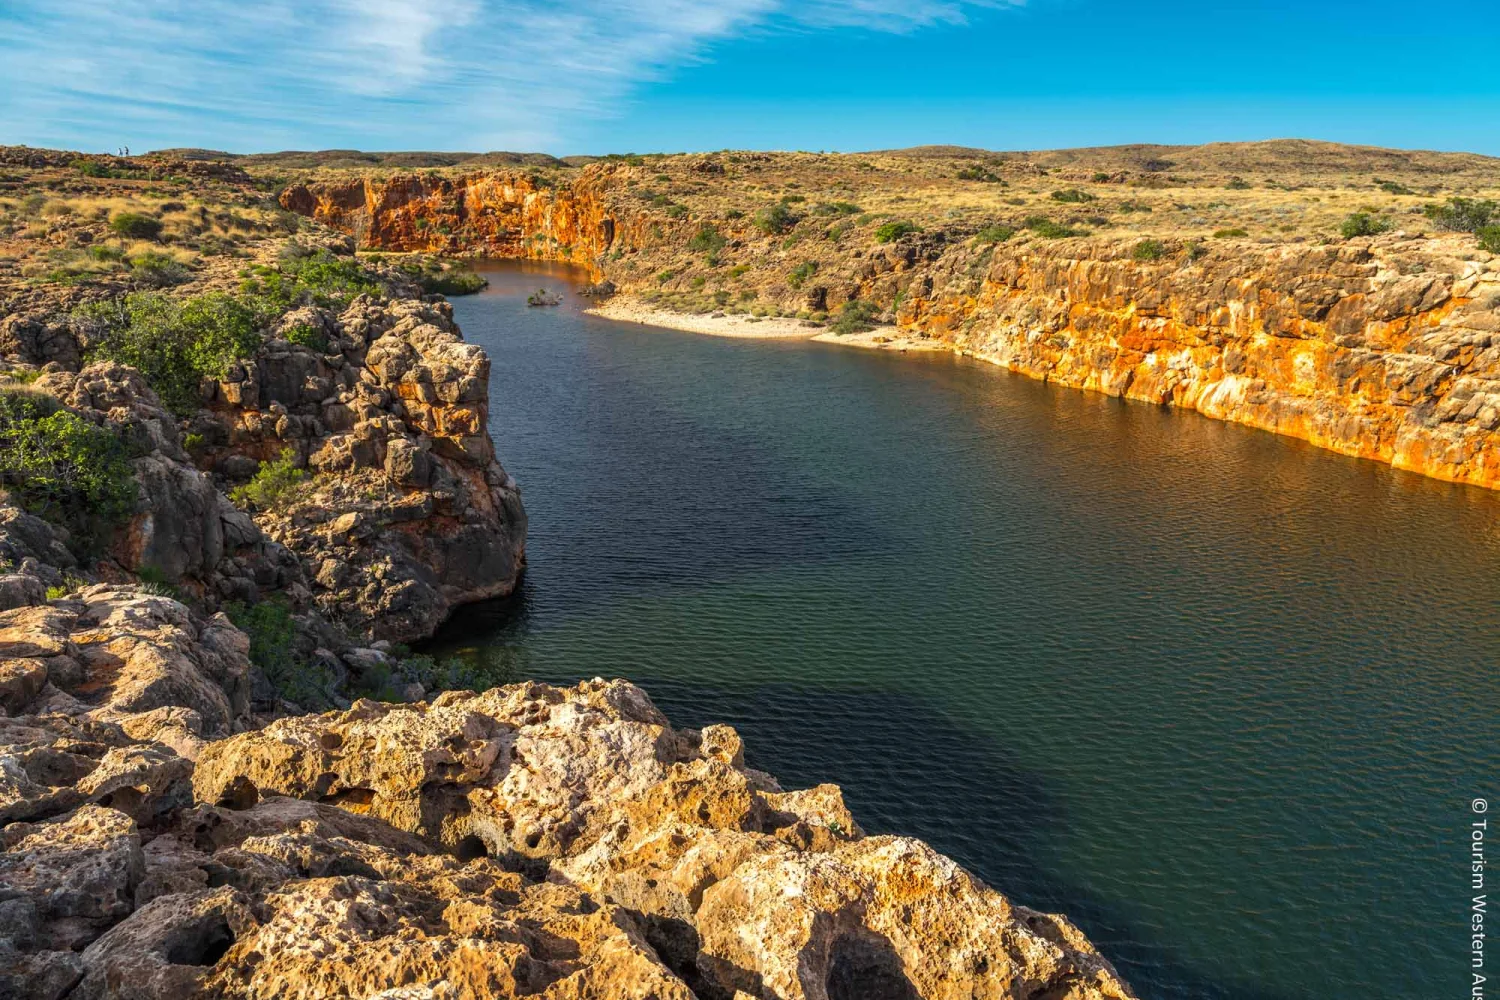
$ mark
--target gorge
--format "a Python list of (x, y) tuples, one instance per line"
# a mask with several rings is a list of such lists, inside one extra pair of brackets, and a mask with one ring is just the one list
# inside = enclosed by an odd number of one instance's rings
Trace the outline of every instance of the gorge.
[[(661, 212), (660, 194), (644, 202), (638, 193), (663, 167), (596, 162), (559, 181), (523, 171), (359, 177), (294, 185), (281, 194), (283, 206), (351, 234), (366, 248), (576, 261), (589, 265), (628, 296), (701, 280), (708, 274), (747, 270), (767, 284), (782, 282), (798, 262), (816, 264), (805, 289), (782, 286), (781, 293), (824, 313), (850, 302), (871, 302), (904, 333), (1059, 384), (1190, 409), (1443, 479), (1500, 487), (1496, 434), (1499, 430), (1500, 260), (1465, 236), (1424, 236), (1399, 232), (1326, 245), (1274, 240), (1152, 240), (1143, 255), (1139, 238), (1008, 239), (990, 244), (963, 227), (909, 232), (874, 248), (783, 246), (779, 236), (759, 231), (746, 211), (712, 229), (726, 244), (694, 278), (692, 240), (705, 229), (704, 214)], [(723, 177), (788, 165), (723, 156), (681, 159), (673, 167), (712, 193)], [(817, 164), (801, 163), (799, 176), (816, 175)]]
[[(0, 147), (0, 447), (7, 449), (0, 541), (0, 992), (26, 997), (697, 997), (703, 1000), (1282, 998), (1422, 996), (1447, 979), (1444, 876), (1429, 847), (1445, 838), (1454, 794), (1500, 767), (1488, 669), (1500, 649), (1494, 545), (1500, 257), (1448, 217), (1498, 187), (1495, 160), (1303, 143), (995, 154), (944, 147), (852, 155), (729, 152), (562, 161), (539, 155), (249, 156), (174, 150), (139, 159)], [(610, 321), (581, 308), (604, 300), (796, 337), (706, 339)], [(50, 434), (94, 450), (96, 478), (53, 442)], [(566, 290), (557, 309), (525, 305), (537, 285)]]

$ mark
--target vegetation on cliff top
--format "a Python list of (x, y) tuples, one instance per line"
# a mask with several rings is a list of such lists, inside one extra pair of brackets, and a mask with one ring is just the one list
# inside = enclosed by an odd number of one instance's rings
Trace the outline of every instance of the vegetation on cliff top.
[(68, 530), (70, 547), (81, 557), (93, 554), (106, 542), (111, 532), (133, 512), (136, 500), (136, 486), (124, 443), (115, 435), (66, 410), (52, 396), (17, 388), (0, 388), (0, 484), (22, 508)]
[(98, 325), (97, 337), (89, 347), (91, 357), (116, 361), (139, 370), (169, 409), (181, 416), (189, 415), (200, 406), (202, 381), (224, 377), (233, 363), (252, 356), (261, 341), (256, 307), (224, 292), (210, 292), (178, 300), (158, 292), (140, 292), (90, 305), (79, 311), (81, 317)]

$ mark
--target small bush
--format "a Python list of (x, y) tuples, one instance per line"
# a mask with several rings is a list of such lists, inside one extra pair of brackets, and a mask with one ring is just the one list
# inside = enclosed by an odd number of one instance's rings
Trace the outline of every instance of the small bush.
[[(452, 296), (475, 294), (488, 285), (488, 281), (482, 276), (461, 266), (426, 257), (419, 257), (402, 261), (396, 264), (396, 269), (416, 282), (425, 293)], [(381, 260), (377, 255), (369, 255), (366, 259), (372, 263)]]
[(312, 304), (331, 309), (342, 309), (359, 294), (378, 294), (384, 289), (379, 281), (356, 260), (340, 258), (328, 251), (293, 244), (281, 255), (276, 268), (259, 267), (242, 283), (241, 291), (253, 299), (263, 319), (268, 320), (298, 305)]
[(138, 491), (122, 440), (63, 408), (51, 397), (34, 391), (0, 391), (0, 482), (24, 510), (67, 529), (75, 554), (86, 557), (100, 549), (114, 531), (134, 510)]
[(813, 261), (806, 261), (792, 270), (789, 275), (788, 282), (793, 289), (800, 289), (807, 279), (817, 272), (818, 264)]
[(1051, 192), (1051, 198), (1056, 201), (1064, 203), (1083, 203), (1095, 201), (1095, 196), (1087, 192), (1075, 188), (1056, 191)]
[(252, 505), (258, 509), (268, 511), (279, 511), (293, 503), (305, 488), (307, 473), (296, 465), (296, 454), (290, 449), (284, 449), (276, 460), (261, 463), (259, 470), (249, 482), (233, 490), (229, 497), (240, 506)]
[(1475, 232), (1490, 225), (1492, 220), (1500, 216), (1500, 207), (1494, 200), (1475, 200), (1453, 196), (1446, 205), (1427, 205), (1423, 212), (1443, 230), (1458, 232)]
[(863, 211), (858, 205), (848, 202), (836, 201), (834, 202), (820, 203), (814, 207), (813, 212), (818, 215), (829, 216), (841, 216), (858, 215)]
[(1386, 193), (1394, 195), (1411, 195), (1415, 193), (1414, 191), (1397, 182), (1381, 180), (1376, 179), (1376, 183), (1379, 188)]
[(1251, 183), (1238, 176), (1230, 178), (1225, 187), (1231, 190), (1246, 190), (1252, 187)]
[(703, 224), (689, 241), (688, 246), (691, 251), (707, 254), (710, 258), (715, 259), (728, 244), (728, 240), (713, 225)]
[(418, 683), (428, 690), (468, 690), (482, 692), (514, 682), (523, 674), (523, 650), (518, 647), (485, 647), (475, 652), (438, 661), (430, 655), (413, 655), (402, 658), (396, 665), (396, 673), (404, 683)]
[(251, 605), (236, 601), (225, 605), (224, 611), (234, 625), (247, 635), (250, 641), (249, 657), (282, 697), (306, 707), (323, 707), (328, 701), (327, 689), (334, 680), (326, 671), (304, 661), (296, 650), (297, 629), (290, 605), (278, 595)]
[(1050, 239), (1055, 239), (1087, 235), (1086, 231), (1074, 229), (1055, 222), (1043, 216), (1032, 216), (1027, 219), (1025, 224), (1027, 228), (1043, 238)]
[(1500, 225), (1492, 225), (1479, 228), (1476, 233), (1479, 239), (1479, 246), (1487, 252), (1500, 254)]
[(1214, 238), (1235, 238), (1248, 236), (1247, 230), (1240, 228), (1224, 228), (1216, 231), (1212, 234)]
[(1371, 236), (1386, 232), (1394, 227), (1390, 220), (1364, 212), (1355, 212), (1346, 217), (1340, 227), (1340, 233), (1345, 238)]
[(1166, 255), (1167, 250), (1164, 244), (1154, 239), (1145, 239), (1136, 244), (1132, 251), (1131, 256), (1133, 260), (1141, 262), (1157, 261)]
[(285, 338), (288, 342), (309, 348), (320, 353), (326, 353), (328, 346), (326, 334), (321, 330), (309, 324), (296, 324), (285, 331)]
[(829, 327), (836, 335), (846, 335), (873, 329), (873, 322), (880, 312), (878, 305), (868, 300), (852, 299), (844, 304), (837, 318)]
[(993, 183), (1003, 186), (1007, 186), (1005, 181), (986, 167), (976, 164), (959, 169), (955, 175), (960, 180)]
[(771, 206), (763, 209), (754, 214), (753, 223), (756, 228), (766, 235), (778, 235), (784, 233), (795, 224), (796, 218), (786, 204), (779, 202)]
[(229, 294), (212, 292), (177, 301), (158, 293), (138, 292), (118, 300), (85, 308), (81, 314), (102, 324), (105, 333), (90, 349), (90, 356), (117, 361), (138, 369), (169, 409), (184, 417), (198, 409), (202, 380), (223, 377), (232, 363), (252, 356), (261, 341), (255, 312), (247, 305)]
[(132, 239), (155, 240), (160, 236), (163, 226), (161, 221), (151, 216), (129, 212), (121, 212), (112, 217), (109, 224), (111, 231), (123, 237)]
[(192, 273), (185, 265), (165, 253), (148, 252), (131, 257), (129, 261), (131, 268), (130, 276), (135, 282), (153, 288), (163, 288), (178, 285), (191, 280)]
[(682, 218), (687, 216), (689, 211), (686, 206), (679, 204), (672, 204), (666, 208), (666, 213), (669, 218), (676, 219)]
[(1002, 224), (990, 224), (979, 230), (975, 238), (979, 244), (993, 244), (1003, 242), (1010, 239), (1017, 231), (1014, 227)]
[(911, 233), (921, 232), (920, 227), (906, 220), (894, 220), (883, 224), (876, 229), (874, 235), (876, 242), (883, 244), (891, 242)]

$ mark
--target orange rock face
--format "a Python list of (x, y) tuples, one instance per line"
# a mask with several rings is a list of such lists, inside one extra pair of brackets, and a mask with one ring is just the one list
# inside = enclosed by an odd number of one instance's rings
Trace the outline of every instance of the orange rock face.
[(1134, 399), (1191, 408), (1210, 416), (1304, 439), (1318, 446), (1444, 479), (1500, 488), (1500, 261), (1468, 248), (1462, 240), (1383, 239), (1330, 246), (1220, 246), (1195, 260), (1148, 264), (1077, 240), (999, 253), (981, 282), (933, 282), (933, 291), (902, 302), (901, 325), (1033, 377)]
[(613, 181), (613, 164), (588, 168), (569, 188), (550, 187), (525, 173), (483, 172), (454, 179), (413, 175), (359, 179), (337, 184), (295, 185), (281, 194), (282, 206), (355, 236), (363, 247), (391, 250), (478, 254), (488, 256), (570, 260), (586, 265), (610, 250), (621, 235), (616, 215), (607, 209), (603, 195)]

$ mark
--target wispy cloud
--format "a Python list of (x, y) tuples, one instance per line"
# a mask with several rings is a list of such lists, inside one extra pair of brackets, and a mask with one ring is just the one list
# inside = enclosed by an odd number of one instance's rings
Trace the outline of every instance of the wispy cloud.
[(118, 0), (11, 0), (0, 7), (0, 140), (109, 149), (126, 142), (138, 148), (190, 144), (237, 149), (351, 144), (390, 148), (547, 148), (570, 132), (569, 122), (607, 114), (639, 84), (701, 57), (707, 46), (742, 30), (852, 28), (895, 33), (962, 20), (975, 8), (1018, 5), (1007, 0), (435, 0)]

